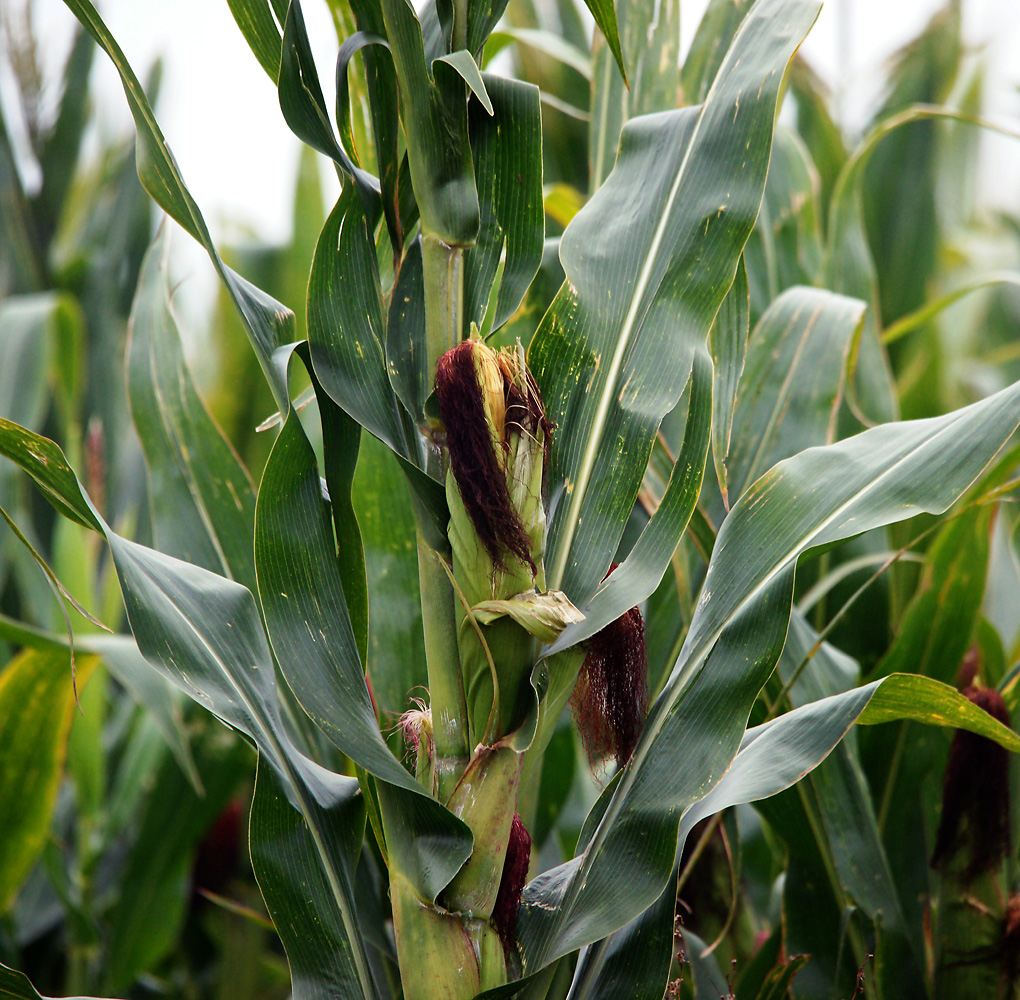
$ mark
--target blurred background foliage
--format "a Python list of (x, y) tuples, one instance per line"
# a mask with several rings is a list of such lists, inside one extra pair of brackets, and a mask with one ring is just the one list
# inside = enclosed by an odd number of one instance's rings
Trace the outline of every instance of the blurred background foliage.
[[(288, 996), (287, 962), (260, 899), (244, 846), (254, 761), (245, 746), (148, 671), (124, 628), (123, 611), (108, 557), (93, 535), (55, 515), (10, 465), (0, 465), (0, 679), (0, 961), (23, 970), (45, 993), (218, 998)], [(800, 58), (790, 75), (761, 214), (745, 253), (746, 284), (739, 279), (712, 336), (746, 338), (746, 368), (768, 383), (770, 338), (793, 285), (818, 285), (863, 298), (870, 306), (860, 349), (845, 340), (829, 425), (799, 427), (812, 355), (804, 361), (767, 462), (878, 420), (943, 414), (1020, 378), (1020, 217), (979, 211), (975, 191), (985, 75), (961, 43), (961, 3), (951, 2), (887, 65), (882, 97), (863, 129), (850, 133), (817, 73)], [(136, 178), (132, 143), (99, 135), (87, 84), (95, 47), (79, 32), (58, 80), (45, 78), (31, 8), (12, 1), (3, 7), (0, 122), (0, 414), (58, 441), (107, 519), (122, 533), (151, 544), (157, 534), (141, 440), (157, 436), (127, 392), (129, 321), (143, 257), (159, 223)], [(928, 866), (950, 736), (906, 722), (863, 730), (796, 789), (706, 822), (690, 837), (682, 867), (679, 918), (689, 965), (673, 969), (683, 996), (781, 997), (851, 996), (868, 947), (883, 949), (886, 996), (915, 996), (917, 983), (932, 984), (929, 903), (944, 887)], [(1014, 504), (1015, 449), (982, 486), (1001, 489), (1000, 503), (964, 506), (943, 524), (919, 517), (818, 556), (798, 573), (799, 616), (780, 666), (751, 722), (798, 700), (807, 657), (829, 657), (828, 675), (870, 680), (896, 670), (1000, 688), (1014, 717), (1020, 700), (1020, 528)], [(679, 4), (619, 5), (621, 40), (633, 87), (625, 89), (605, 44), (571, 0), (513, 0), (485, 55), (542, 88), (547, 243), (540, 279), (498, 340), (527, 342), (561, 282), (555, 239), (610, 171), (621, 126), (627, 117), (702, 100), (748, 0), (711, 2), (681, 69)], [(414, 523), (401, 473), (386, 449), (365, 435), (354, 489), (373, 600), (367, 667), (379, 707), (395, 717), (420, 679), (400, 666), (423, 661)], [(256, 482), (272, 441), (257, 429), (276, 409), (230, 303), (223, 296), (185, 340), (207, 408)], [(229, 264), (295, 311), (301, 337), (308, 269), (325, 214), (318, 159), (305, 149), (293, 192), (266, 192), (293, 205), (292, 237), (281, 246), (241, 240), (223, 251)], [(679, 651), (725, 503), (722, 489), (707, 492), (664, 580), (646, 606), (652, 694)], [(543, 867), (569, 856), (598, 786), (568, 725), (549, 744), (534, 839)], [(644, 484), (646, 507), (653, 510), (679, 445), (666, 420)], [(753, 399), (738, 392), (732, 440), (758, 433)], [(1014, 796), (1013, 845), (1002, 883), (1015, 888), (1020, 796)], [(329, 0), (341, 41), (350, 19), (344, 0)], [(79, 710), (70, 683), (69, 628), (73, 629)], [(157, 63), (145, 83), (155, 104), (161, 78)], [(31, 148), (15, 150), (10, 115)], [(632, 539), (648, 515), (636, 509)], [(917, 108), (955, 108), (955, 118)]]

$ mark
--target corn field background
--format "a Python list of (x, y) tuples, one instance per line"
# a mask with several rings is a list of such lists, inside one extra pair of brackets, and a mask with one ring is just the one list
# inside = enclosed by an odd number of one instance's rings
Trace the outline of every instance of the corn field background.
[[(1020, 704), (1020, 128), (1010, 7), (952, 1), (896, 14), (912, 31), (886, 60), (864, 55), (851, 3), (822, 12), (813, 0), (610, 1), (606, 0), (230, 0), (214, 8), (6, 0), (0, 25), (0, 997), (524, 998), (1014, 998), (1020, 996), (1020, 740), (1014, 728)], [(192, 47), (160, 64), (164, 17)], [(1003, 28), (987, 49), (975, 44), (976, 24)], [(202, 116), (180, 110), (199, 91)]]

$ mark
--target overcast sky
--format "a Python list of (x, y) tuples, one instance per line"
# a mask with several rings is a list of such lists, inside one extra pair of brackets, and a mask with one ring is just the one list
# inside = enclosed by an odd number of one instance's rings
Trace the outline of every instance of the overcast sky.
[[(234, 24), (225, 0), (99, 0), (100, 10), (140, 77), (158, 55), (164, 58), (164, 78), (157, 114), (186, 180), (218, 238), (240, 226), (266, 241), (284, 240), (289, 233), (291, 196), (299, 144), (282, 121), (274, 89)], [(893, 51), (920, 30), (940, 4), (938, 0), (829, 0), (802, 51), (835, 88), (847, 122), (859, 124), (877, 97), (878, 70)], [(990, 114), (1004, 120), (1020, 121), (1020, 0), (964, 0), (966, 40), (973, 46), (983, 46), (992, 70), (988, 88)], [(982, 135), (985, 192), (999, 203), (1020, 207), (1020, 141)], [(115, 71), (106, 58), (99, 57), (92, 75), (103, 127), (113, 132), (129, 128), (130, 120)], [(306, 0), (304, 9), (329, 104), (336, 40), (324, 3)], [(35, 0), (37, 31), (56, 61), (66, 48), (74, 18), (60, 0)], [(681, 0), (683, 43), (688, 43), (708, 0)]]

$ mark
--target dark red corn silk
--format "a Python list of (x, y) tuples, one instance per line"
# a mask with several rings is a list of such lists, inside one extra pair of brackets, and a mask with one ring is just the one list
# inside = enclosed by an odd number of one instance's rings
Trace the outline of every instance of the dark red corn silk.
[[(942, 811), (931, 865), (936, 868), (945, 867), (961, 849), (968, 848), (971, 859), (964, 876), (970, 879), (994, 867), (1008, 854), (1010, 845), (1009, 824), (1009, 768), (1008, 751), (990, 739), (958, 728), (952, 741), (944, 778)], [(1006, 726), (1010, 726), (1010, 717), (1001, 696), (995, 689), (970, 687), (962, 693), (975, 704)]]
[(485, 549), (496, 566), (505, 570), (504, 555), (509, 551), (536, 572), (528, 534), (510, 496), (504, 467), (493, 450), (491, 432), (485, 413), (481, 387), (478, 382), (473, 356), (477, 344), (467, 340), (444, 354), (438, 362), (435, 389), (440, 415), (444, 425), (451, 468), (468, 514)]
[[(592, 637), (571, 698), (571, 708), (590, 763), (595, 766), (607, 756), (614, 755), (618, 769), (626, 766), (641, 733), (647, 707), (647, 656), (644, 620), (638, 608), (633, 607)], [(614, 562), (609, 572), (617, 568)]]
[(521, 821), (519, 813), (514, 813), (502, 875), (492, 914), (492, 923), (508, 954), (514, 941), (522, 892), (526, 882), (530, 861), (531, 837)]

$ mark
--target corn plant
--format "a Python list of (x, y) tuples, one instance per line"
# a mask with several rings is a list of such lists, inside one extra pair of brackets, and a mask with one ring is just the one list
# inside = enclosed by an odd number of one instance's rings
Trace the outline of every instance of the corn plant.
[[(902, 719), (962, 728), (1016, 750), (1020, 739), (1000, 720), (935, 678), (885, 671), (864, 686), (792, 603), (799, 560), (813, 570), (841, 542), (915, 517), (990, 504), (1014, 468), (1015, 452), (995, 458), (1020, 423), (1020, 383), (945, 415), (899, 423), (874, 306), (874, 275), (851, 160), (834, 182), (826, 246), (756, 299), (755, 243), (776, 233), (757, 224), (771, 178), (795, 169), (802, 147), (774, 133), (784, 74), (819, 11), (811, 0), (711, 4), (685, 69), (676, 72), (676, 4), (621, 8), (589, 0), (599, 33), (591, 85), (605, 112), (588, 145), (589, 199), (569, 212), (553, 257), (544, 245), (543, 98), (537, 86), (482, 70), (487, 45), (513, 44), (577, 62), (577, 50), (525, 27), (491, 38), (507, 4), (370, 0), (331, 4), (342, 33), (333, 116), (318, 82), (299, 0), (235, 0), (230, 8), (259, 62), (277, 85), (283, 117), (303, 141), (335, 163), (343, 189), (320, 234), (309, 272), (303, 337), (290, 310), (223, 263), (125, 57), (88, 0), (65, 1), (119, 70), (137, 129), (139, 177), (156, 202), (208, 251), (273, 393), (275, 438), (258, 490), (202, 406), (184, 366), (168, 306), (165, 232), (147, 253), (133, 309), (128, 391), (149, 467), (154, 546), (142, 545), (111, 528), (54, 442), (9, 420), (0, 421), (0, 450), (30, 475), (61, 514), (107, 540), (135, 642), (153, 669), (250, 741), (259, 753), (248, 840), (258, 885), (287, 953), (295, 997), (676, 996), (676, 899), (685, 843), (697, 824), (745, 802), (779, 801), (830, 756), (825, 821), (862, 787), (851, 727)], [(879, 951), (872, 981), (883, 991), (913, 960), (883, 889), (856, 877), (849, 856), (819, 858), (843, 898), (853, 895), (870, 922), (847, 925), (854, 968)], [(568, 708), (599, 783), (578, 830), (546, 852), (574, 745), (561, 724)], [(778, 944), (740, 996), (779, 996), (805, 962), (785, 962)], [(405, 567), (412, 553), (418, 569), (397, 594), (377, 569), (384, 555)], [(39, 998), (25, 976), (2, 968), (0, 995)], [(683, 938), (697, 991), (703, 952), (689, 932)], [(821, 824), (808, 796), (797, 831), (809, 840)], [(706, 560), (703, 574), (684, 564), (688, 533)], [(684, 574), (694, 593), (689, 607), (663, 579)], [(291, 399), (291, 378), (302, 371), (312, 384), (302, 400)], [(318, 420), (303, 421), (299, 406), (311, 399)]]

